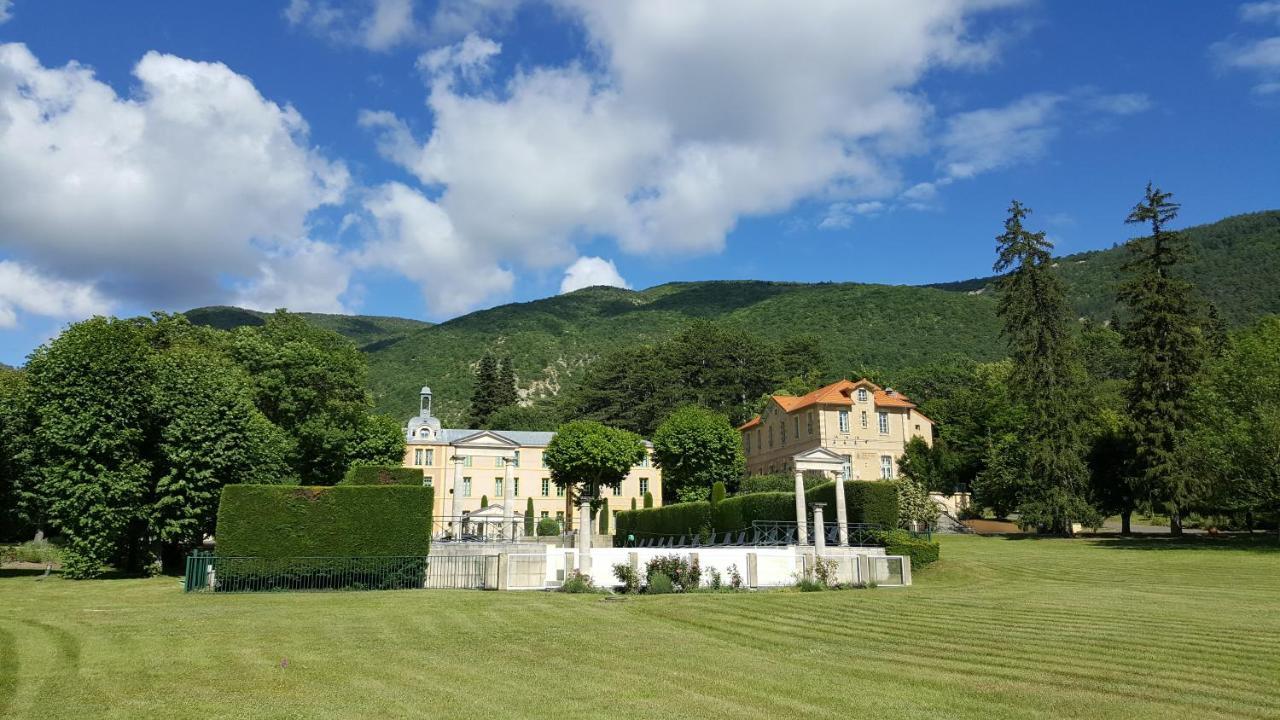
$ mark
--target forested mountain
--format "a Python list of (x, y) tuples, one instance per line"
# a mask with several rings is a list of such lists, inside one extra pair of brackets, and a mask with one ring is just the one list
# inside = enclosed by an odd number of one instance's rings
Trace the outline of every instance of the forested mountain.
[[(983, 361), (1003, 356), (989, 277), (928, 287), (835, 283), (812, 284), (739, 281), (672, 283), (638, 291), (598, 287), (549, 298), (482, 310), (436, 325), (394, 318), (307, 314), (308, 320), (347, 335), (369, 355), (371, 388), (379, 411), (405, 417), (416, 410), (418, 388), (425, 383), (434, 389), (438, 411), (447, 422), (459, 422), (465, 415), (471, 389), (473, 364), (488, 350), (512, 357), (522, 393), (553, 395), (574, 382), (586, 365), (609, 350), (666, 339), (696, 318), (711, 319), (773, 341), (804, 334), (817, 337), (826, 353), (829, 374), (848, 374), (875, 368), (888, 374), (959, 354)], [(1233, 327), (1280, 309), (1280, 210), (1238, 216), (1186, 230), (1194, 254), (1190, 277)], [(1103, 322), (1115, 311), (1115, 285), (1128, 252), (1118, 247), (1059, 258), (1057, 268), (1069, 285), (1069, 301), (1079, 316)], [(196, 309), (187, 314), (194, 322), (222, 327), (261, 323), (261, 313), (221, 307)]]

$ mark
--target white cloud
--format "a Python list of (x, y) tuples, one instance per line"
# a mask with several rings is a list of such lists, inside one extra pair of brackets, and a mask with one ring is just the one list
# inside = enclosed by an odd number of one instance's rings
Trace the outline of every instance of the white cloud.
[[(250, 81), (221, 64), (196, 62), (151, 51), (133, 69), (139, 86), (134, 97), (121, 97), (81, 64), (46, 69), (22, 44), (0, 45), (0, 198), (0, 251), (49, 275), (94, 286), (105, 296), (164, 308), (225, 300), (229, 280), (249, 288), (259, 276), (262, 257), (298, 245), (311, 210), (341, 200), (348, 182), (347, 170), (307, 146), (307, 126), (295, 109), (263, 99)], [(288, 267), (273, 270), (276, 283)]]
[(352, 310), (342, 299), (348, 294), (352, 269), (351, 261), (335, 245), (303, 239), (275, 249), (259, 260), (257, 274), (252, 281), (242, 283), (237, 287), (233, 302), (239, 306), (262, 310), (282, 308), (320, 312), (344, 313)]
[(1280, 24), (1280, 0), (1264, 0), (1266, 1), (1245, 3), (1239, 9), (1239, 13), (1242, 20), (1252, 22), (1263, 22), (1274, 21)]
[(865, 201), (860, 203), (839, 202), (829, 205), (823, 218), (819, 224), (819, 229), (845, 229), (852, 226), (856, 216), (874, 215), (886, 209), (886, 204), (881, 201)]
[(1116, 94), (1107, 94), (1093, 95), (1087, 98), (1087, 106), (1097, 112), (1113, 115), (1124, 116), (1142, 113), (1150, 109), (1152, 104), (1150, 99), (1147, 95), (1140, 93), (1120, 93)]
[[(1268, 95), (1280, 92), (1280, 36), (1261, 38), (1245, 38), (1233, 36), (1210, 46), (1210, 56), (1224, 69), (1252, 72), (1258, 77), (1258, 83), (1252, 88), (1255, 94)], [(1243, 21), (1263, 23), (1273, 20), (1280, 26), (1280, 1), (1246, 3), (1240, 7), (1240, 16)]]
[(382, 51), (413, 40), (421, 34), (414, 16), (414, 0), (360, 0), (356, 2), (333, 0), (291, 0), (283, 13), (290, 25), (302, 27), (315, 34), (339, 42), (359, 45), (371, 50)]
[(79, 319), (90, 315), (109, 312), (112, 304), (90, 285), (51, 277), (35, 269), (13, 261), (0, 260), (0, 329), (15, 328), (18, 323), (17, 315), (19, 311), (46, 317)]
[(998, 43), (971, 35), (966, 24), (975, 12), (1012, 3), (1003, 1), (892, 3), (819, 0), (800, 12), (781, 2), (635, 0), (605, 3), (555, 0), (560, 9), (580, 22), (599, 63), (523, 68), (499, 87), (468, 91), (460, 81), (472, 81), (499, 46), (474, 35), (455, 46), (430, 52), (419, 63), (428, 75), (431, 136), (415, 141), (405, 122), (386, 112), (364, 112), (361, 123), (377, 132), (379, 151), (414, 173), (432, 200), (420, 197), (448, 218), (451, 238), (486, 259), (539, 267), (570, 262), (580, 239), (602, 235), (615, 238), (623, 250), (634, 253), (706, 253), (721, 250), (726, 235), (742, 217), (780, 212), (805, 198), (820, 196), (851, 203), (894, 194), (900, 183), (897, 160), (920, 151), (931, 108), (916, 86), (925, 73), (940, 68), (975, 68), (994, 59)]
[(1004, 107), (983, 109), (959, 114), (950, 118), (940, 140), (943, 156), (940, 164), (946, 177), (961, 179), (1035, 159), (1043, 155), (1050, 140), (1058, 131), (1051, 123), (1052, 115), (1063, 100), (1062, 95), (1036, 94), (1018, 100)]
[(568, 293), (583, 288), (595, 286), (607, 286), (623, 288), (630, 287), (618, 272), (614, 263), (604, 258), (588, 256), (579, 258), (566, 269), (560, 288), (560, 293)]
[(393, 269), (419, 285), (427, 305), (433, 313), (447, 315), (463, 312), (496, 295), (509, 292), (514, 284), (514, 274), (499, 265), (496, 254), (482, 243), (469, 243), (459, 236), (446, 212), (419, 192), (399, 183), (389, 183), (374, 191), (365, 202), (365, 208), (375, 221), (377, 239), (366, 246), (357, 261), (364, 267), (383, 267)]
[(0, 0), (0, 24), (3, 24), (12, 18), (12, 8), (13, 0)]

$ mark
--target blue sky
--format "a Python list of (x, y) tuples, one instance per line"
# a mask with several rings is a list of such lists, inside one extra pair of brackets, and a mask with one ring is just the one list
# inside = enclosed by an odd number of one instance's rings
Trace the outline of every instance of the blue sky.
[(0, 0), (0, 361), (13, 364), (70, 322), (98, 312), (127, 315), (216, 303), (444, 319), (475, 309), (598, 283), (642, 288), (674, 280), (735, 279), (925, 283), (987, 275), (1007, 202), (1021, 198), (1063, 253), (1109, 246), (1129, 236), (1122, 220), (1149, 178), (1177, 195), (1184, 225), (1280, 206), (1280, 2), (852, 2), (501, 0), (262, 0), (219, 3), (124, 3)]

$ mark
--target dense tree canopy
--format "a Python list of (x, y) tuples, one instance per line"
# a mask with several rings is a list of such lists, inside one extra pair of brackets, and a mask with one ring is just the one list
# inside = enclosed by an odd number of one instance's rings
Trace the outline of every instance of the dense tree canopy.
[(731, 487), (736, 485), (745, 470), (741, 436), (724, 415), (696, 406), (685, 406), (672, 413), (658, 428), (653, 438), (655, 464), (663, 471), (663, 499), (668, 502), (706, 499), (714, 483), (719, 482)]
[(544, 462), (551, 471), (551, 479), (557, 486), (574, 489), (595, 498), (602, 487), (618, 487), (633, 467), (644, 458), (646, 450), (639, 436), (631, 432), (606, 426), (595, 421), (574, 421), (560, 427), (544, 453)]

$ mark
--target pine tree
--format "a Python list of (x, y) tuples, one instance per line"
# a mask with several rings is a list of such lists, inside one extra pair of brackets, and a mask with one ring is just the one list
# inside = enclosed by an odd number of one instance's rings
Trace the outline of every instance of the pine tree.
[(494, 356), (490, 353), (486, 353), (479, 362), (475, 374), (475, 383), (471, 401), (470, 415), (472, 424), (479, 428), (486, 427), (489, 418), (498, 407), (497, 401), (498, 363)]
[(1187, 259), (1188, 250), (1181, 235), (1165, 228), (1176, 217), (1180, 206), (1172, 201), (1172, 196), (1149, 183), (1143, 199), (1126, 218), (1128, 224), (1149, 224), (1151, 236), (1128, 242), (1131, 258), (1125, 266), (1130, 278), (1121, 287), (1119, 297), (1130, 309), (1130, 320), (1124, 328), (1125, 342), (1136, 356), (1128, 395), (1129, 413), (1132, 418), (1138, 474), (1147, 491), (1169, 505), (1171, 534), (1181, 535), (1181, 513), (1196, 496), (1196, 486), (1184, 458), (1186, 435), (1192, 421), (1191, 395), (1204, 363), (1204, 344), (1194, 286), (1177, 274), (1178, 266)]
[(535, 510), (532, 496), (527, 498), (524, 522), (524, 536), (533, 536), (535, 527), (534, 522), (534, 514)]
[(1070, 330), (1070, 317), (1064, 284), (1052, 269), (1052, 245), (1042, 232), (1031, 232), (1022, 225), (1030, 210), (1015, 200), (1010, 207), (1004, 233), (998, 236), (996, 271), (1004, 274), (995, 282), (999, 293), (997, 310), (1013, 364), (1008, 384), (1013, 398), (1026, 409), (1023, 480), (1017, 494), (1017, 508), (1023, 524), (1059, 533), (1069, 533), (1073, 522), (1095, 523), (1098, 515), (1087, 500), (1087, 470), (1079, 422), (1083, 381)]
[(517, 404), (518, 399), (515, 374), (511, 357), (503, 357), (498, 364), (494, 392), (496, 405), (495, 410)]

